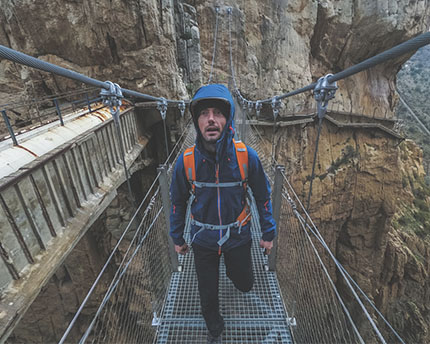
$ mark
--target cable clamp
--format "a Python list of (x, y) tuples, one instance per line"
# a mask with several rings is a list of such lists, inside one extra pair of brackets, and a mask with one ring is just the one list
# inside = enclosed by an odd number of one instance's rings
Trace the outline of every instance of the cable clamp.
[(276, 120), (279, 114), (279, 110), (281, 105), (281, 102), (276, 96), (272, 98), (271, 105), (272, 107), (274, 120)]
[(232, 7), (228, 7), (227, 10), (227, 12), (230, 16), (232, 13)]
[(103, 104), (107, 106), (109, 106), (111, 113), (115, 120), (119, 112), (119, 107), (121, 106), (122, 102), (122, 98), (124, 98), (121, 88), (117, 83), (114, 83), (110, 81), (105, 82), (109, 85), (109, 89), (106, 89), (102, 88), (100, 92), (100, 95), (102, 99)]
[(186, 106), (184, 101), (181, 101), (178, 105), (179, 111), (180, 109), (181, 117), (184, 117), (185, 110)]
[(250, 112), (253, 108), (253, 102), (252, 101), (248, 101), (248, 111)]
[(322, 77), (318, 80), (316, 85), (314, 89), (314, 96), (317, 103), (317, 110), (318, 118), (324, 118), (329, 100), (334, 99), (335, 93), (338, 88), (336, 82), (330, 83), (328, 79), (334, 74), (327, 74), (326, 76)]
[(248, 101), (244, 98), (241, 99), (242, 106), (242, 110), (246, 111), (248, 108), (248, 103), (247, 105)]
[(256, 112), (256, 116), (258, 117), (260, 116), (260, 112), (262, 107), (262, 104), (260, 100), (259, 100), (257, 101), (256, 102), (255, 106)]
[(164, 98), (160, 98), (160, 101), (157, 102), (157, 110), (161, 111), (160, 112), (160, 114), (163, 120), (165, 120), (166, 116), (167, 108), (167, 100)]

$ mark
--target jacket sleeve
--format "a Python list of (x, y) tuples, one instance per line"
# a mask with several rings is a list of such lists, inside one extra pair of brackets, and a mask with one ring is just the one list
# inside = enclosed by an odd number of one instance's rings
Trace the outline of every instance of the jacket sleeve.
[(175, 245), (182, 246), (185, 242), (183, 237), (187, 204), (190, 194), (189, 192), (190, 186), (185, 174), (183, 158), (182, 153), (178, 158), (173, 172), (170, 190), (171, 202), (170, 225), (170, 235)]
[(272, 241), (276, 235), (276, 224), (272, 215), (271, 192), (270, 185), (260, 160), (255, 150), (247, 146), (249, 171), (248, 175), (249, 183), (255, 199), (257, 208), (259, 213), (261, 230), (262, 232), (262, 239), (265, 241)]

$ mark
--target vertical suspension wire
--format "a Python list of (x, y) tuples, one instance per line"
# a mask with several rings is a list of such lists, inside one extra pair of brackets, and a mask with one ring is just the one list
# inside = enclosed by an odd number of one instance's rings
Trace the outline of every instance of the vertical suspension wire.
[(233, 62), (232, 47), (232, 7), (228, 7), (228, 18), (229, 44), (229, 54), (230, 70), (230, 74), (232, 79), (234, 91), (238, 89), (236, 82), (236, 81)]
[(211, 68), (209, 78), (207, 83), (209, 84), (212, 82), (212, 78), (214, 70), (215, 61), (216, 57), (217, 45), (218, 23), (219, 17), (219, 7), (217, 6), (215, 7), (216, 17), (215, 24), (214, 41), (212, 59)]
[[(318, 152), (319, 145), (319, 141), (322, 127), (322, 119), (320, 116), (318, 123), (317, 136), (315, 144), (314, 156), (313, 161), (312, 167), (310, 184), (307, 199), (306, 211), (309, 212), (310, 203), (311, 199), (312, 191), (313, 181), (315, 177), (315, 169)], [(304, 220), (307, 221), (307, 218)]]
[[(326, 243), (324, 239), (301, 202), (297, 195), (294, 193), (295, 198), (304, 212), (306, 218), (309, 223), (304, 222), (304, 224), (309, 230), (317, 239), (321, 244), (335, 264), (346, 283), (349, 289), (360, 306), (374, 331), (377, 336), (382, 343), (386, 343), (385, 339), (380, 332), (374, 321), (368, 312), (355, 290), (352, 286), (350, 282), (356, 285), (356, 282), (348, 275), (343, 267), (337, 260)], [(294, 191), (289, 183), (287, 179), (284, 180), (289, 184), (290, 190)], [(364, 294), (359, 287), (358, 290)], [(394, 332), (395, 335), (398, 336), (395, 331)], [(368, 300), (368, 297), (364, 297)], [(369, 304), (373, 307), (371, 303)]]

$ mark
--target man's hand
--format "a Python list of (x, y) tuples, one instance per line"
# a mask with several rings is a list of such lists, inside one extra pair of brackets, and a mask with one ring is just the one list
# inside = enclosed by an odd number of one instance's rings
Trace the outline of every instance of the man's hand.
[(190, 250), (187, 244), (185, 242), (182, 246), (176, 245), (175, 246), (175, 251), (179, 254), (183, 255), (187, 254)]
[(268, 242), (263, 240), (262, 238), (260, 241), (260, 247), (265, 249), (265, 252), (263, 252), (267, 255), (269, 255), (273, 246), (273, 241)]

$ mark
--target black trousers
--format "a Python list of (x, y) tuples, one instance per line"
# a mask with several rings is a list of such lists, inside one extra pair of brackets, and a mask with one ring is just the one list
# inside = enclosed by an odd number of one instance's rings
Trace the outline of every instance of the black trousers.
[[(212, 336), (217, 337), (224, 331), (224, 322), (222, 317), (219, 312), (219, 299), (218, 295), (219, 287), (219, 270), (220, 256), (217, 251), (210, 250), (199, 245), (193, 244), (195, 266), (197, 274), (202, 313), (208, 329)], [(247, 292), (252, 289), (254, 281), (251, 256), (251, 240), (246, 244), (232, 249), (226, 252), (223, 252), (227, 275), (237, 289), (243, 292)]]

